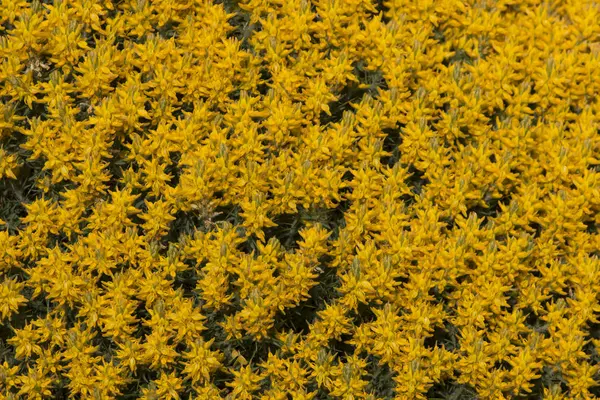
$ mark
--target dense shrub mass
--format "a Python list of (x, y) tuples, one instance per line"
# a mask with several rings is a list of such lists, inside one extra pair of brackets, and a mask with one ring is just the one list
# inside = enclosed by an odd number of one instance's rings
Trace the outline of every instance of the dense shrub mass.
[(208, 0), (0, 0), (0, 399), (501, 399), (505, 398), (588, 399), (599, 395), (600, 305), (600, 167), (600, 5), (594, 0), (249, 0), (219, 2)]

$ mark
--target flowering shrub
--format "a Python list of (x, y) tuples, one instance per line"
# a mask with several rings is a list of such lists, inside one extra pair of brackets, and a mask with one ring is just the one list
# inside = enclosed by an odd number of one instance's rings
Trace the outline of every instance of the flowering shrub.
[(600, 303), (600, 134), (600, 6), (594, 0), (244, 0), (219, 2), (215, 0), (0, 0), (0, 399), (335, 399), (516, 398), (587, 399), (599, 395)]

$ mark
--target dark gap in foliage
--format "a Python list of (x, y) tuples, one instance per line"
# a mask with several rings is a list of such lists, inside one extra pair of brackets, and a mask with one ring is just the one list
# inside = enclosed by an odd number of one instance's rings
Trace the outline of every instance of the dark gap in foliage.
[(526, 316), (525, 321), (525, 326), (526, 326), (532, 329), (536, 332), (541, 334), (545, 337), (549, 337), (549, 332), (548, 332), (546, 323), (542, 320), (541, 320), (534, 310), (528, 307), (523, 310), (523, 314)]
[(338, 397), (333, 397), (327, 392), (325, 388), (322, 387), (320, 388), (315, 385), (311, 384), (309, 385), (308, 386), (308, 391), (316, 391), (316, 394), (314, 398), (316, 400), (337, 400), (340, 398)]
[(426, 398), (440, 400), (474, 400), (478, 399), (476, 390), (471, 386), (467, 384), (460, 384), (454, 379), (449, 378), (433, 384), (426, 394)]
[(598, 225), (593, 219), (590, 219), (588, 220), (583, 221), (583, 222), (586, 227), (586, 228), (585, 232), (589, 234), (597, 234), (598, 232)]
[(444, 294), (443, 290), (439, 290), (441, 289), (437, 285), (433, 287), (428, 291), (428, 293), (429, 295), (434, 297), (435, 301), (438, 303), (443, 303), (445, 299), (444, 298)]
[(535, 222), (530, 222), (528, 225), (528, 226), (536, 232), (533, 234), (533, 238), (539, 238), (543, 229), (541, 225), (539, 223)]
[(325, 309), (326, 305), (332, 302), (336, 298), (340, 296), (336, 289), (340, 285), (339, 278), (336, 273), (336, 269), (327, 267), (324, 263), (319, 266), (323, 271), (317, 278), (317, 284), (310, 289), (308, 298), (297, 306), (289, 309), (284, 313), (278, 312), (275, 318), (275, 326), (277, 330), (290, 330), (296, 333), (308, 334), (309, 329), (309, 325), (315, 321), (317, 317), (317, 312)]
[[(433, 349), (437, 347), (441, 347), (443, 344), (447, 348), (452, 346), (452, 336), (446, 328), (442, 326), (436, 326), (433, 331), (431, 335), (427, 337), (424, 341), (424, 347), (426, 348)], [(450, 344), (450, 346), (446, 346), (446, 342)]]
[(137, 300), (137, 306), (135, 311), (134, 311), (133, 315), (138, 321), (134, 335), (139, 338), (144, 338), (148, 335), (152, 333), (152, 329), (142, 323), (146, 320), (150, 320), (151, 318), (149, 313), (146, 308), (146, 304), (144, 301), (135, 299)]
[(497, 107), (493, 107), (495, 108), (490, 112), (486, 111), (483, 112), (484, 116), (488, 118), (488, 123), (493, 131), (497, 131), (500, 127), (498, 123), (502, 124), (507, 118), (505, 111)]
[[(240, 207), (237, 205), (224, 205), (216, 207), (214, 212), (216, 215), (213, 222), (228, 222), (233, 225), (237, 225), (241, 223), (242, 219), (239, 215)], [(219, 192), (215, 193), (215, 198), (218, 199), (223, 196), (219, 196)]]
[(214, 3), (223, 5), (226, 12), (233, 15), (228, 21), (229, 25), (235, 28), (227, 34), (227, 38), (237, 38), (241, 43), (241, 49), (246, 50), (253, 50), (249, 43), (249, 39), (254, 31), (260, 30), (260, 24), (250, 23), (251, 13), (239, 7), (238, 1), (227, 1), (219, 0)]
[(124, 175), (124, 168), (128, 166), (128, 162), (122, 156), (127, 153), (128, 150), (123, 142), (120, 138), (116, 138), (113, 142), (109, 150), (112, 157), (108, 162), (108, 164), (106, 168), (111, 178), (109, 181), (104, 183), (106, 186), (108, 191), (115, 191), (125, 188), (121, 185), (121, 181)]
[(226, 305), (219, 310), (209, 309), (204, 310), (203, 315), (207, 318), (202, 322), (206, 328), (201, 334), (204, 341), (210, 341), (211, 339), (215, 339), (214, 347), (224, 351), (224, 346), (227, 341), (227, 335), (220, 324), (225, 321), (225, 316), (230, 315), (235, 311), (235, 306), (231, 305)]
[(588, 320), (587, 322), (588, 328), (588, 338), (593, 339), (600, 339), (600, 322), (593, 322)]
[(383, 142), (382, 150), (391, 154), (381, 158), (381, 162), (391, 167), (400, 161), (400, 154), (399, 147), (402, 143), (402, 139), (401, 132), (402, 127), (392, 129), (388, 127), (382, 131), (386, 134), (386, 136)]
[(589, 391), (592, 395), (595, 399), (596, 398), (600, 397), (600, 385), (598, 385), (590, 388)]
[[(10, 135), (0, 141), (0, 147), (4, 149), (8, 154), (15, 154), (18, 161), (22, 163), (15, 171), (16, 179), (5, 178), (0, 180), (0, 218), (7, 222), (7, 227), (9, 231), (14, 232), (20, 225), (20, 218), (26, 216), (26, 211), (24, 205), (43, 195), (42, 191), (35, 186), (39, 178), (47, 174), (43, 169), (44, 164), (44, 160), (27, 160), (33, 154), (28, 150), (24, 150), (20, 147), (27, 141), (27, 136), (18, 130), (13, 130)], [(15, 114), (21, 114), (17, 111), (19, 107), (25, 108), (25, 104), (17, 104)], [(30, 124), (24, 121), (16, 125), (26, 127)], [(43, 106), (34, 103), (34, 107), (45, 109)]]
[(237, 89), (227, 93), (227, 97), (231, 100), (234, 101), (238, 101), (240, 97), (241, 91), (238, 89)]
[(0, 25), (3, 28), (1, 29), (0, 30), (0, 37), (3, 37), (8, 36), (8, 33), (13, 30), (14, 30), (15, 26), (11, 23), (7, 21), (6, 21), (1, 24)]
[(21, 224), (19, 219), (26, 216), (26, 211), (23, 204), (28, 202), (23, 193), (22, 189), (14, 180), (4, 179), (0, 179), (0, 219), (4, 220), (10, 232), (14, 233)]
[(461, 274), (456, 277), (455, 280), (458, 285), (462, 285), (470, 276), (470, 274)]
[(543, 365), (541, 372), (541, 377), (539, 378), (540, 382), (539, 388), (548, 388), (554, 385), (558, 385), (563, 393), (568, 393), (569, 389), (567, 384), (559, 369), (547, 365)]
[(184, 263), (188, 266), (188, 270), (177, 273), (175, 278), (176, 288), (183, 290), (184, 297), (191, 297), (196, 298), (195, 290), (198, 279), (195, 268), (196, 268), (196, 263), (189, 260), (185, 260)]
[(248, 236), (246, 241), (239, 246), (239, 250), (247, 254), (251, 254), (253, 253), (258, 255), (259, 251), (257, 243), (259, 239), (256, 235), (257, 234), (253, 234)]
[[(245, 337), (240, 340), (230, 341), (236, 344), (232, 350), (236, 350), (247, 362), (253, 365), (258, 365), (268, 359), (269, 353), (275, 354), (278, 349), (277, 343), (272, 338), (265, 338), (259, 341), (256, 340), (250, 337)], [(227, 359), (233, 360), (233, 358), (230, 351), (224, 351)]]
[[(453, 148), (455, 146), (461, 148), (458, 146), (465, 147), (469, 146), (471, 142), (470, 137), (468, 137), (468, 132), (462, 131), (466, 128), (462, 127), (458, 129), (466, 136), (460, 136), (455, 139), (453, 144), (451, 140), (450, 142)], [(459, 158), (459, 159), (463, 157), (463, 153), (458, 152), (457, 153), (454, 157)]]
[(276, 330), (290, 330), (297, 334), (307, 334), (309, 330), (310, 321), (316, 318), (316, 308), (313, 304), (304, 302), (298, 306), (292, 308), (285, 311), (285, 313), (279, 312), (275, 317), (276, 326), (280, 328)]
[(351, 202), (347, 200), (341, 200), (335, 209), (330, 210), (330, 218), (326, 226), (332, 233), (329, 238), (331, 240), (336, 240), (339, 236), (339, 231), (346, 226), (345, 219), (345, 212), (350, 208)]
[(532, 386), (530, 395), (523, 395), (514, 397), (518, 399), (529, 400), (539, 399), (541, 393), (543, 393), (544, 387), (544, 382), (541, 376), (540, 377), (529, 381)]
[(502, 310), (507, 313), (513, 313), (518, 303), (518, 299), (519, 291), (515, 289), (511, 289), (509, 292), (507, 300), (508, 307), (503, 307)]
[(367, 379), (369, 382), (366, 388), (367, 392), (377, 397), (381, 398), (390, 399), (394, 397), (395, 383), (393, 379), (394, 375), (387, 363), (380, 363), (379, 357), (368, 355), (368, 365), (367, 369), (368, 377)]
[(127, 79), (126, 77), (117, 77), (110, 82), (109, 86), (114, 89), (116, 89), (126, 83)]
[(571, 103), (570, 105), (569, 103), (569, 111), (574, 114), (576, 115), (580, 115), (582, 112), (584, 110), (580, 107), (576, 105)]
[(179, 184), (180, 178), (182, 171), (178, 164), (181, 157), (181, 152), (176, 151), (174, 152), (169, 152), (169, 163), (165, 169), (165, 173), (172, 177), (168, 183), (171, 187), (175, 187)]
[(382, 20), (384, 23), (388, 23), (391, 19), (389, 14), (390, 12), (390, 8), (386, 6), (386, 0), (376, 0), (375, 3), (375, 7), (377, 14), (381, 14), (382, 16)]
[(446, 229), (449, 231), (454, 230), (456, 227), (456, 217), (454, 216), (447, 216), (449, 217), (444, 217), (440, 218), (440, 222), (442, 222), (446, 225)]
[(529, 272), (529, 274), (535, 277), (539, 277), (538, 278), (542, 276), (541, 272), (536, 268), (532, 268)]
[(443, 60), (442, 63), (445, 66), (450, 66), (450, 65), (459, 63), (463, 62), (471, 64), (473, 60), (467, 53), (464, 49), (455, 49), (453, 55)]
[(511, 371), (513, 368), (509, 362), (505, 360), (495, 361), (493, 368), (498, 370), (502, 370)]
[(446, 38), (443, 30), (437, 27), (433, 30), (433, 37), (438, 43), (442, 44), (446, 42)]
[(388, 90), (389, 88), (386, 80), (384, 76), (383, 71), (379, 70), (371, 70), (365, 69), (363, 65), (356, 65), (355, 68), (355, 75), (357, 75), (361, 84), (365, 84), (369, 86), (363, 90), (368, 94), (375, 98), (379, 95), (379, 89), (384, 90)]
[(160, 375), (159, 375), (158, 371), (153, 370), (148, 368), (144, 368), (140, 370), (137, 381), (138, 381), (138, 385), (143, 383), (143, 387), (139, 387), (140, 391), (140, 393), (142, 388), (147, 388), (149, 383), (150, 384), (155, 384), (152, 382), (159, 378)]
[(396, 277), (394, 278), (394, 282), (405, 284), (409, 282), (409, 277), (408, 275), (406, 276), (402, 276)]
[[(125, 42), (123, 38), (119, 37), (120, 38), (116, 38), (114, 42), (115, 46), (118, 51), (123, 51), (125, 48), (124, 44)], [(93, 40), (93, 37), (91, 37), (87, 39), (88, 46), (90, 46), (90, 48), (95, 48), (96, 46), (95, 40)], [(102, 24), (105, 25), (107, 24)]]
[[(174, 111), (173, 115), (176, 121), (177, 120), (184, 118), (184, 115), (180, 105), (179, 109)], [(180, 93), (176, 93), (176, 98), (177, 104), (181, 104), (185, 103), (186, 96), (184, 94)], [(193, 104), (189, 102), (188, 102), (188, 104)]]
[(162, 238), (161, 243), (166, 245), (171, 242), (176, 241), (183, 235), (190, 235), (197, 231), (207, 232), (213, 230), (221, 222), (228, 222), (234, 225), (240, 224), (240, 219), (238, 215), (239, 206), (218, 206), (213, 211), (205, 210), (209, 214), (204, 214), (200, 211), (179, 211), (175, 213), (175, 218), (170, 225), (169, 232)]
[[(121, 392), (122, 394), (116, 397), (117, 400), (127, 400), (138, 399), (141, 393), (140, 382), (135, 379), (131, 379), (122, 387)], [(60, 393), (64, 393), (64, 398), (63, 395), (58, 395), (60, 396), (55, 398), (59, 399), (69, 399), (69, 392), (66, 388), (62, 388)]]
[(434, 349), (434, 348), (443, 346), (446, 350), (451, 351), (456, 351), (460, 348), (459, 338), (459, 334), (458, 330), (454, 325), (449, 322), (444, 322), (444, 326), (436, 326), (433, 331), (431, 335), (425, 339), (424, 344), (426, 348)]
[(460, 333), (459, 329), (453, 324), (449, 322), (445, 322), (444, 325), (449, 334), (449, 341), (443, 344), (450, 351), (458, 351), (461, 347), (460, 340), (459, 342)]
[(294, 214), (281, 214), (272, 218), (272, 221), (277, 224), (277, 226), (265, 228), (264, 230), (265, 238), (267, 242), (272, 238), (277, 238), (285, 249), (289, 250), (297, 248), (297, 244), (301, 237), (299, 233), (303, 225), (300, 213)]
[(476, 205), (467, 209), (466, 215), (473, 213), (477, 215), (477, 217), (484, 217), (484, 222), (497, 217), (501, 210), (499, 206), (499, 201), (495, 201), (490, 205), (488, 207), (484, 207), (480, 205)]
[(183, 101), (181, 104), (179, 111), (180, 112), (180, 116), (177, 117), (180, 118), (184, 118), (185, 113), (189, 113), (193, 112), (194, 108), (194, 106), (193, 102), (189, 102)]
[[(354, 110), (350, 103), (357, 103), (365, 94), (369, 93), (369, 89), (361, 88), (357, 82), (349, 82), (337, 95), (337, 99), (338, 100), (328, 103), (331, 116), (323, 111), (320, 114), (320, 123), (323, 127), (330, 123), (338, 122), (342, 119), (344, 112), (348, 111), (353, 114)], [(355, 75), (360, 75), (360, 69), (355, 66)]]
[[(34, 101), (31, 108), (26, 105), (24, 101), (21, 100), (16, 103), (17, 105), (17, 109), (23, 110), (15, 114), (23, 115), (29, 118), (33, 118), (38, 117), (43, 121), (48, 119), (47, 117), (48, 113), (48, 109), (46, 105), (40, 102)], [(37, 94), (34, 96), (39, 99), (42, 96)], [(21, 133), (13, 132), (13, 136), (15, 134), (19, 134)]]
[[(556, 291), (551, 291), (550, 294), (550, 298), (543, 301), (542, 302), (542, 303), (545, 307), (551, 303), (556, 303), (560, 301), (562, 301), (566, 303), (564, 304), (568, 304), (568, 300), (574, 298), (573, 296), (572, 298), (572, 293), (570, 293), (572, 289), (570, 287), (566, 286), (567, 287), (563, 287), (563, 289), (564, 293), (559, 293)], [(562, 259), (561, 262), (563, 262)]]
[(430, 183), (429, 179), (424, 177), (424, 171), (418, 170), (412, 163), (408, 167), (408, 172), (410, 176), (407, 183), (411, 188), (412, 193), (419, 196), (422, 192), (424, 187)]
[(232, 381), (233, 375), (229, 373), (223, 369), (219, 369), (211, 376), (212, 382), (215, 386), (215, 387), (221, 391), (226, 391), (224, 390), (230, 391), (231, 389), (226, 384)]
[(166, 40), (176, 37), (176, 30), (179, 25), (179, 23), (175, 21), (172, 20), (168, 20), (164, 25), (160, 27), (156, 26), (155, 29), (160, 37)]
[(257, 92), (262, 96), (266, 96), (267, 95), (270, 88), (269, 87), (269, 83), (271, 83), (272, 77), (272, 73), (266, 68), (261, 68), (260, 71), (260, 77), (261, 83), (259, 83), (256, 87)]
[(350, 314), (354, 321), (353, 325), (358, 327), (363, 324), (372, 322), (376, 320), (376, 316), (373, 310), (377, 306), (374, 304), (369, 304), (359, 303), (356, 311), (352, 311)]
[(31, 321), (35, 319), (42, 319), (47, 317), (50, 308), (52, 308), (51, 302), (45, 298), (46, 292), (39, 295), (34, 299), (32, 299), (33, 293), (33, 288), (27, 286), (22, 290), (22, 295), (28, 299), (28, 302), (20, 307), (17, 312), (10, 317), (10, 324), (4, 323), (0, 325), (0, 343), (14, 335), (13, 329), (22, 329)]
[(355, 352), (355, 346), (348, 343), (352, 338), (352, 334), (342, 334), (339, 340), (333, 339), (329, 341), (329, 347), (332, 351), (332, 353), (336, 355), (340, 361), (344, 361)]
[(303, 225), (307, 223), (314, 223), (323, 225), (327, 230), (333, 230), (335, 222), (340, 222), (336, 218), (337, 212), (340, 205), (339, 202), (337, 208), (328, 208), (325, 206), (310, 206), (307, 210), (303, 207), (298, 207), (301, 219)]
[[(589, 355), (589, 362), (594, 365), (598, 365), (597, 364), (600, 359), (600, 357), (597, 350), (595, 346), (592, 342), (588, 342), (583, 345), (582, 350), (588, 357)], [(589, 330), (587, 336), (586, 334), (586, 339), (590, 338)]]

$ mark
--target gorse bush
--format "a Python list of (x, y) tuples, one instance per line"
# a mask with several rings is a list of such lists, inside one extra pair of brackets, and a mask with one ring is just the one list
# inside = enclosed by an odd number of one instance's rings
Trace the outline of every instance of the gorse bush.
[(600, 168), (600, 4), (591, 0), (246, 0), (220, 2), (207, 0), (0, 0), (0, 399), (504, 399), (588, 399), (599, 395), (600, 303)]

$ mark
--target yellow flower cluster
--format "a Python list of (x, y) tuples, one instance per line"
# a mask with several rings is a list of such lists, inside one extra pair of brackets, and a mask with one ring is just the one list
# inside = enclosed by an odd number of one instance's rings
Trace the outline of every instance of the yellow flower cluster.
[(600, 5), (593, 0), (53, 0), (0, 0), (0, 399), (344, 399), (590, 399), (600, 395), (600, 101)]

